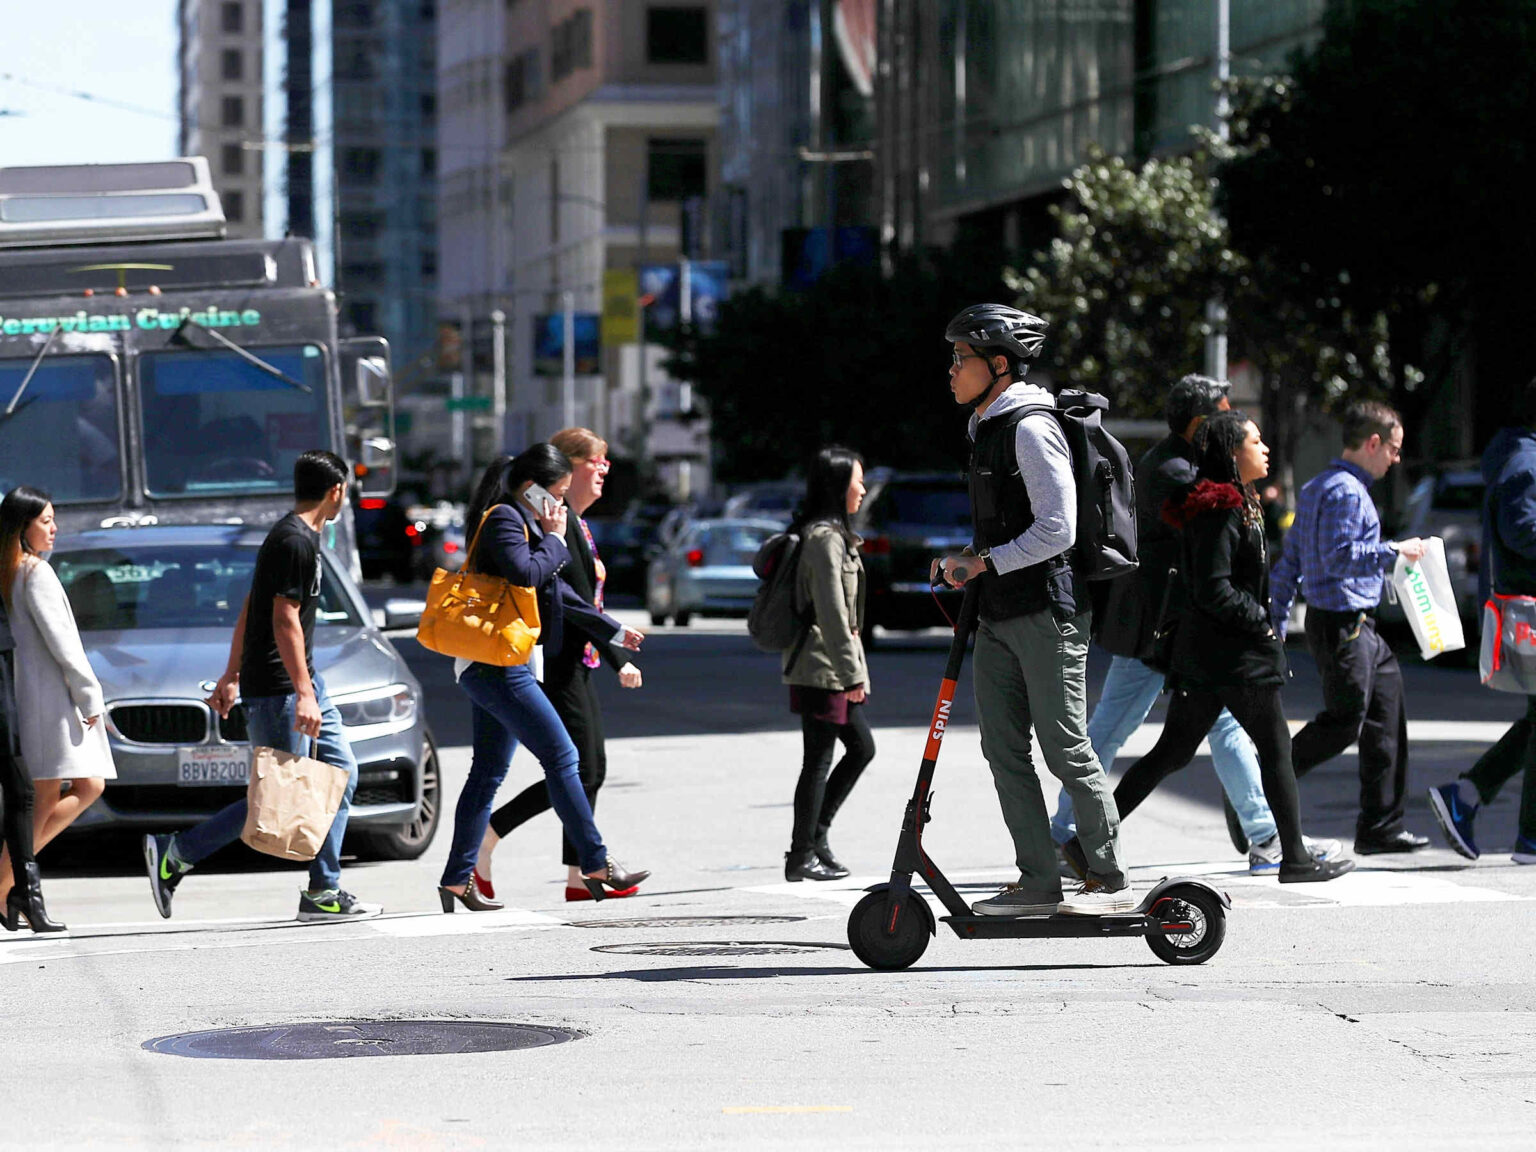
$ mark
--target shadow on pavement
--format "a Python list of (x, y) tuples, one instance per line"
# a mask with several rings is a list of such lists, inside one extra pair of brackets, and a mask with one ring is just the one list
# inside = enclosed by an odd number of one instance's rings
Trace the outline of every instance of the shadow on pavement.
[[(645, 970), (624, 970), (602, 973), (507, 977), (507, 982), (564, 982), (606, 980), (628, 980), (640, 982), (682, 982), (702, 980), (761, 980), (788, 977), (859, 976), (886, 979), (896, 978), (898, 973), (882, 972), (860, 966), (789, 967), (785, 966), (742, 968), (719, 965)], [(1132, 964), (1056, 964), (915, 967), (904, 971), (914, 975), (957, 973), (1054, 972), (1162, 968), (1167, 966), (1157, 961)]]

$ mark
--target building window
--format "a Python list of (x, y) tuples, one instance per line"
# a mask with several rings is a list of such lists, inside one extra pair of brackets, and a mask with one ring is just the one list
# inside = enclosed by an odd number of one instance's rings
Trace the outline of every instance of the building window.
[(370, 148), (345, 148), (342, 154), (342, 171), (344, 176), (355, 182), (371, 183), (377, 179), (382, 155), (378, 149)]
[(514, 112), (527, 101), (525, 74), (525, 56), (518, 56), (506, 65), (503, 77), (504, 110), (508, 113)]
[(221, 4), (221, 32), (237, 35), (243, 31), (243, 5), (238, 2), (226, 2)]
[(220, 150), (220, 164), (221, 172), (226, 175), (238, 175), (243, 173), (244, 167), (245, 149), (239, 144), (222, 144)]
[(243, 77), (243, 55), (238, 49), (226, 49), (221, 51), (220, 58), (220, 75), (222, 80), (229, 81), (240, 81)]
[(374, 239), (379, 235), (380, 229), (378, 218), (374, 213), (367, 211), (350, 211), (341, 213), (340, 222), (344, 241), (360, 242)]
[(430, 118), (435, 116), (437, 104), (435, 93), (424, 93), (420, 95), (419, 105), (420, 111), (423, 117)]
[(438, 258), (436, 250), (425, 250), (420, 253), (420, 270), (422, 277), (427, 278), (436, 277), (438, 270)]
[(245, 217), (244, 208), (244, 194), (240, 191), (229, 191), (222, 194), (221, 199), (226, 220), (232, 223), (237, 223), (243, 221)]
[(653, 64), (684, 64), (703, 65), (708, 63), (708, 29), (707, 10), (703, 5), (652, 7), (647, 10), (647, 60)]
[(365, 287), (377, 287), (384, 282), (384, 264), (379, 261), (359, 261), (342, 265), (342, 282), (344, 286), (352, 288)]
[(339, 28), (346, 27), (363, 28), (372, 27), (376, 22), (376, 0), (345, 0), (337, 4), (335, 10), (334, 25)]
[(354, 333), (371, 333), (377, 330), (376, 316), (377, 312), (377, 304), (373, 301), (360, 301), (354, 300), (347, 303), (345, 307), (347, 317)]
[(437, 168), (437, 154), (435, 149), (422, 149), (420, 155), (420, 172), (423, 177), (430, 178), (435, 176)]
[(221, 102), (221, 122), (223, 127), (242, 127), (244, 122), (244, 101), (242, 96), (224, 96)]
[(590, 8), (582, 8), (554, 27), (551, 52), (551, 80), (559, 81), (576, 69), (592, 67), (592, 17)]
[(682, 201), (695, 196), (705, 196), (707, 188), (707, 146), (704, 140), (651, 138), (648, 142), (648, 199), (655, 201)]

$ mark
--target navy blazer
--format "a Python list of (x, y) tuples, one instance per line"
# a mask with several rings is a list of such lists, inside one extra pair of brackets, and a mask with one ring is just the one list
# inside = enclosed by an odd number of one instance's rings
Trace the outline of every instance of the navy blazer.
[(564, 627), (567, 617), (574, 628), (591, 638), (596, 644), (605, 645), (620, 633), (622, 625), (580, 598), (557, 574), (571, 561), (571, 553), (561, 538), (543, 532), (531, 512), (520, 504), (495, 506), (487, 517), (475, 550), (473, 570), (509, 579), (516, 584), (537, 589), (541, 626), (539, 642), (550, 653), (560, 650), (564, 642)]

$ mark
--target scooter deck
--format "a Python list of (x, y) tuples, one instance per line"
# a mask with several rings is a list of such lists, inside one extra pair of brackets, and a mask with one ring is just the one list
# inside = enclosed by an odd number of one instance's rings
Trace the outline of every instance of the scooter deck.
[(1018, 917), (984, 916), (945, 916), (940, 919), (950, 926), (957, 936), (964, 938), (1049, 938), (1127, 936), (1145, 936), (1158, 928), (1146, 914), (1128, 913), (1088, 916), (1059, 914), (1048, 916)]

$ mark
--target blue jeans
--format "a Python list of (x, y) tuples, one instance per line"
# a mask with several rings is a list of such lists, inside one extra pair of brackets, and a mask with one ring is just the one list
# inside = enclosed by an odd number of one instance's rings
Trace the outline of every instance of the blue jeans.
[[(1137, 659), (1115, 655), (1087, 728), (1089, 739), (1107, 774), (1123, 744), (1145, 720), (1163, 687), (1165, 676)], [(1255, 746), (1228, 710), (1223, 709), (1209, 733), (1213, 768), (1251, 844), (1263, 843), (1276, 834), (1276, 825), (1263, 792)], [(1051, 824), (1052, 838), (1060, 845), (1075, 835), (1075, 814), (1070, 796), (1062, 789)]]
[[(331, 703), (322, 680), (317, 676), (314, 683), (322, 720), (320, 734), (311, 752), (309, 739), (295, 730), (296, 694), (243, 698), (250, 744), (306, 755), (348, 772), (348, 782), (331, 828), (310, 868), (310, 891), (317, 892), (340, 887), (340, 852), (349, 817), (350, 803), (358, 783), (358, 768), (336, 707)], [(175, 835), (175, 853), (188, 864), (194, 864), (240, 838), (247, 815), (247, 802), (243, 797), (191, 829)]]
[(506, 774), (519, 741), (525, 745), (542, 766), (551, 802), (577, 855), (582, 872), (597, 872), (605, 866), (608, 853), (597, 828), (578, 772), (579, 753), (529, 666), (500, 667), (476, 663), (467, 668), (458, 682), (472, 703), (472, 760), (468, 777), (456, 805), (453, 839), (440, 883), (445, 887), (468, 883), (491, 815), (495, 795)]

